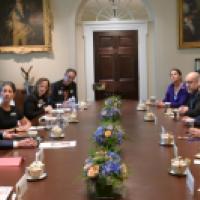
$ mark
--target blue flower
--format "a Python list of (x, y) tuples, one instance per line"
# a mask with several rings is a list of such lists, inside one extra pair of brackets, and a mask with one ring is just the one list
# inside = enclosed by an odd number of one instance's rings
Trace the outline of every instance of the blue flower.
[(113, 160), (120, 162), (121, 158), (120, 157), (117, 153), (109, 151), (108, 153), (107, 151), (107, 155)]
[(101, 167), (101, 174), (104, 176), (109, 176), (114, 174), (119, 175), (120, 173), (120, 164), (121, 163), (112, 161), (108, 161), (106, 162)]
[(101, 112), (101, 119), (106, 120), (110, 120), (115, 121), (120, 119), (120, 116), (121, 114), (119, 109), (114, 107), (110, 107), (106, 108), (103, 108)]
[(118, 143), (121, 144), (122, 142), (123, 137), (123, 133), (120, 131), (117, 132)]
[[(96, 131), (95, 131), (93, 135), (93, 139), (98, 145), (102, 146), (108, 150), (113, 150), (113, 148), (117, 145), (121, 144), (123, 139), (123, 133), (120, 128), (121, 127), (116, 127), (111, 124), (112, 125), (107, 125), (107, 127), (103, 127), (103, 126), (98, 127)], [(110, 135), (107, 134), (108, 131), (110, 131)]]

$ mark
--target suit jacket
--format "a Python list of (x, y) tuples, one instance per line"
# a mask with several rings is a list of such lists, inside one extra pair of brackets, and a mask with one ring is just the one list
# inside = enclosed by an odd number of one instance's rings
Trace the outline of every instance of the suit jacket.
[(3, 140), (3, 136), (1, 132), (0, 135), (0, 149), (12, 149), (13, 147), (13, 141), (11, 140)]
[(27, 118), (31, 120), (32, 119), (37, 117), (40, 116), (40, 115), (45, 113), (44, 108), (45, 106), (50, 105), (48, 97), (43, 96), (41, 97), (36, 96), (35, 94), (30, 94), (32, 95), (27, 96), (24, 102), (24, 114)]
[(70, 97), (74, 96), (76, 100), (76, 102), (78, 102), (77, 95), (77, 86), (75, 82), (74, 81), (72, 82), (68, 85), (67, 86), (63, 84), (63, 80), (58, 80), (60, 81), (55, 82), (51, 85), (52, 89), (51, 100), (54, 105), (57, 103), (63, 103), (64, 99), (64, 93), (67, 92), (68, 94), (68, 98), (72, 98)]
[(191, 93), (187, 103), (189, 109), (185, 114), (186, 116), (195, 117), (196, 117), (200, 115), (200, 92), (198, 91), (196, 92), (192, 94)]

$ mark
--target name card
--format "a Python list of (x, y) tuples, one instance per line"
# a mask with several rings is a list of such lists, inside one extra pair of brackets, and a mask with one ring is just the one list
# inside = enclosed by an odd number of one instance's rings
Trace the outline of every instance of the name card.
[(0, 186), (0, 200), (7, 200), (13, 188), (12, 186)]
[(157, 125), (158, 120), (156, 115), (154, 115), (154, 124)]
[(178, 156), (178, 148), (174, 142), (173, 149), (174, 153), (174, 157), (177, 158)]
[(39, 148), (48, 149), (52, 149), (67, 148), (74, 147), (78, 144), (77, 143), (76, 141), (63, 141), (59, 142), (46, 142), (40, 143), (40, 144)]
[(186, 184), (188, 188), (192, 195), (194, 195), (194, 178), (189, 168), (188, 168), (186, 172)]
[(44, 159), (44, 150), (41, 148), (40, 150), (36, 152), (35, 157), (36, 162), (37, 161), (41, 161), (41, 163)]
[(27, 189), (27, 176), (25, 173), (19, 180), (16, 184), (15, 189), (16, 187), (16, 192), (17, 200), (22, 200), (22, 197), (25, 193)]
[(194, 164), (200, 165), (200, 159), (194, 159)]

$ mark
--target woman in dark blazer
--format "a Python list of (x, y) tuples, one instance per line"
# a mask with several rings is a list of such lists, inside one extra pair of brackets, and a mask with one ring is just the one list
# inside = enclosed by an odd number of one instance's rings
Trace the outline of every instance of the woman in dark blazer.
[(50, 104), (50, 96), (49, 98), (50, 92), (50, 83), (48, 79), (46, 78), (40, 78), (36, 83), (32, 94), (28, 95), (25, 100), (24, 105), (24, 112), (25, 116), (29, 119), (33, 119), (37, 117), (46, 112), (48, 113), (49, 112), (52, 110), (52, 106)]
[(15, 138), (19, 131), (28, 131), (31, 125), (30, 121), (19, 112), (15, 106), (11, 105), (11, 101), (13, 101), (15, 95), (16, 89), (14, 82), (6, 81), (2, 83), (1, 93), (2, 101), (0, 104), (0, 130), (1, 128), (0, 135), (0, 149), (21, 148), (29, 148), (36, 147), (38, 142), (30, 138), (16, 141), (11, 139)]

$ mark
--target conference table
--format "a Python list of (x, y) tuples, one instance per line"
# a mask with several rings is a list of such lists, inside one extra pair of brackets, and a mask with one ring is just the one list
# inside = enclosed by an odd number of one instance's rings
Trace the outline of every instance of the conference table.
[[(151, 110), (156, 114), (157, 118), (156, 123), (152, 122), (144, 122), (144, 111), (136, 111), (137, 101), (123, 100), (121, 111), (122, 113), (122, 126), (126, 133), (126, 138), (122, 145), (122, 150), (121, 154), (123, 161), (127, 164), (129, 173), (128, 178), (125, 182), (126, 194), (124, 200), (183, 200), (200, 199), (197, 191), (200, 186), (200, 170), (198, 165), (193, 164), (194, 155), (200, 151), (200, 141), (177, 140), (177, 136), (183, 136), (187, 134), (187, 127), (180, 121), (176, 121), (164, 114), (164, 109), (161, 108), (151, 107)], [(24, 200), (84, 200), (88, 199), (85, 180), (82, 175), (82, 169), (89, 152), (93, 145), (90, 138), (100, 123), (99, 114), (104, 102), (101, 101), (92, 103), (88, 106), (88, 110), (78, 112), (79, 123), (71, 123), (66, 129), (64, 140), (77, 140), (77, 146), (72, 148), (52, 149), (48, 149), (44, 150), (44, 161), (48, 177), (43, 180), (27, 183), (27, 189), (23, 197)], [(161, 126), (164, 126), (167, 131), (171, 131), (175, 136), (179, 154), (180, 155), (191, 159), (190, 171), (194, 179), (194, 196), (186, 183), (187, 176), (173, 176), (168, 173), (170, 162), (173, 157), (173, 147), (167, 146), (161, 146), (159, 143), (160, 138)], [(36, 149), (15, 149), (13, 150), (5, 150), (0, 151), (0, 156), (21, 156), (25, 159), (20, 167), (0, 167), (0, 186), (15, 186), (16, 183), (24, 173), (26, 168), (35, 158)], [(42, 137), (46, 140), (50, 140), (46, 132), (42, 132)]]

